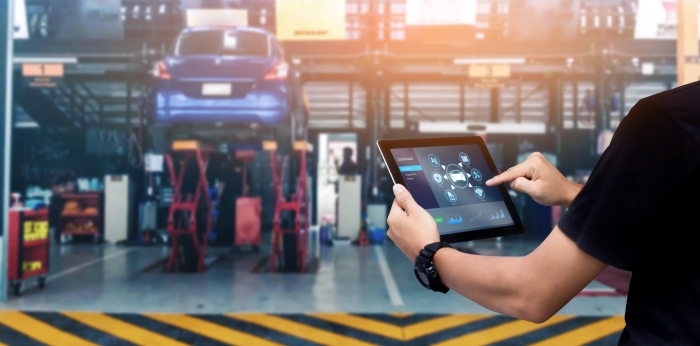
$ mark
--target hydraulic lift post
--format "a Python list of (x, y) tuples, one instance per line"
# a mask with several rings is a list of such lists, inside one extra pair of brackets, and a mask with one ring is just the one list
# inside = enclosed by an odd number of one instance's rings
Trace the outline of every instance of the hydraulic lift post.
[[(270, 151), (270, 157), (275, 195), (275, 208), (273, 222), (272, 245), (272, 252), (270, 260), (270, 272), (284, 271), (289, 272), (306, 272), (306, 267), (308, 236), (310, 221), (310, 216), (307, 169), (307, 153), (310, 147), (306, 141), (296, 141), (294, 147), (294, 152), (289, 158), (290, 163), (293, 159), (298, 159), (298, 174), (295, 191), (291, 194), (289, 200), (283, 190), (287, 158), (283, 155), (279, 160), (279, 169), (276, 149), (276, 145), (272, 146), (264, 143), (263, 147)], [(294, 176), (294, 171), (286, 176)], [(295, 167), (290, 164), (288, 169)]]
[[(210, 152), (214, 149), (197, 141), (188, 140), (186, 141), (174, 141), (172, 150), (178, 152), (182, 152), (184, 157), (178, 171), (176, 171), (171, 154), (166, 154), (166, 162), (173, 185), (173, 198), (170, 208), (168, 222), (168, 231), (171, 237), (171, 252), (165, 269), (168, 273), (172, 272), (174, 262), (178, 261), (181, 271), (183, 267), (182, 257), (187, 252), (180, 247), (187, 245), (182, 243), (181, 236), (191, 237), (197, 260), (196, 271), (203, 272), (209, 236), (212, 226), (212, 206), (208, 190), (208, 186), (205, 174)], [(198, 180), (194, 194), (182, 195), (181, 190), (186, 175), (187, 165), (190, 160), (196, 160), (198, 172)], [(204, 203), (206, 218), (204, 231), (199, 234), (197, 216), (201, 202)]]

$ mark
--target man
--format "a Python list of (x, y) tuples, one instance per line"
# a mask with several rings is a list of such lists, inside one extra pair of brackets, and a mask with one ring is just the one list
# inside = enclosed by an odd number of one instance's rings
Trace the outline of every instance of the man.
[[(530, 254), (522, 258), (468, 255), (449, 248), (442, 248), (435, 252), (432, 261), (441, 281), (449, 288), (491, 310), (537, 323), (545, 322), (609, 265), (633, 272), (626, 312), (626, 326), (618, 343), (626, 345), (695, 345), (700, 339), (700, 253), (694, 240), (699, 227), (700, 190), (700, 81), (641, 100), (621, 122), (609, 147), (600, 159), (584, 187), (568, 181), (541, 155), (535, 153), (523, 163), (488, 181), (489, 187), (509, 181), (513, 189), (531, 195), (537, 202), (548, 205), (562, 205), (570, 208), (544, 242)], [(388, 219), (390, 228), (388, 235), (412, 261), (426, 245), (440, 241), (437, 228), (431, 216), (417, 204), (405, 188), (397, 184), (394, 188), (396, 198)]]
[(343, 161), (337, 170), (339, 175), (356, 175), (360, 172), (357, 165), (352, 159), (353, 153), (353, 149), (349, 147), (345, 147), (343, 150)]

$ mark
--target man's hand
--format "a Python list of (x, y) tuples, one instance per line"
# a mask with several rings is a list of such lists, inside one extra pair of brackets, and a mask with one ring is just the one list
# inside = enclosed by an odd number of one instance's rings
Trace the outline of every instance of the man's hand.
[(494, 186), (508, 181), (514, 190), (528, 194), (536, 201), (541, 204), (549, 206), (558, 205), (568, 207), (576, 196), (581, 191), (582, 186), (572, 182), (567, 179), (550, 163), (546, 159), (542, 154), (535, 152), (524, 162), (509, 169), (503, 173), (485, 182), (489, 186)]
[(415, 202), (410, 193), (403, 186), (396, 184), (393, 188), (396, 197), (388, 218), (389, 229), (387, 233), (389, 237), (413, 263), (421, 250), (430, 243), (439, 242), (440, 238), (436, 223), (432, 216)]

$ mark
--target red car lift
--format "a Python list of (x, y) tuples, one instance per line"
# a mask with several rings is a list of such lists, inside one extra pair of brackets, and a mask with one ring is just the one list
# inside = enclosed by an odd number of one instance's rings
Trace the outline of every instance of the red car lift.
[[(273, 223), (271, 264), (270, 272), (284, 271), (289, 272), (305, 272), (306, 266), (308, 235), (310, 216), (307, 170), (307, 158), (308, 144), (304, 141), (297, 141), (294, 146), (294, 153), (290, 160), (297, 158), (299, 166), (295, 192), (288, 199), (283, 190), (286, 161), (286, 156), (282, 156), (277, 160), (276, 146), (270, 150), (270, 160), (276, 199)], [(288, 176), (294, 176), (292, 171)]]
[(255, 159), (255, 150), (236, 150), (235, 154), (237, 159), (243, 162), (243, 176), (242, 180), (243, 188), (243, 192), (242, 196), (236, 199), (235, 214), (235, 240), (234, 244), (237, 246), (252, 246), (253, 250), (257, 252), (261, 241), (261, 213), (262, 205), (260, 197), (253, 197), (249, 196), (248, 178), (247, 174), (248, 170), (248, 164)]
[[(183, 251), (180, 236), (190, 236), (196, 253), (197, 263), (197, 272), (203, 271), (209, 236), (212, 225), (212, 206), (208, 191), (208, 186), (205, 174), (209, 155), (214, 149), (197, 141), (191, 140), (173, 142), (172, 150), (182, 152), (184, 157), (177, 173), (171, 154), (166, 154), (166, 162), (173, 185), (173, 198), (170, 206), (168, 222), (168, 231), (171, 237), (172, 245), (170, 254), (165, 271), (171, 273), (174, 263), (177, 259), (181, 271), (183, 267), (182, 259)], [(181, 189), (189, 160), (196, 160), (199, 178), (194, 194), (182, 194)], [(199, 237), (197, 227), (197, 212), (201, 202), (204, 202), (207, 216), (204, 233)], [(175, 215), (179, 214), (189, 217), (188, 221)]]

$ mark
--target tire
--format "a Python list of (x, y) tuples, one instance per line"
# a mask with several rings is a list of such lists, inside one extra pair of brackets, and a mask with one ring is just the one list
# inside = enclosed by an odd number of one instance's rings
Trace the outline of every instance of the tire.
[(280, 154), (285, 155), (289, 155), (293, 153), (293, 146), (294, 130), (290, 124), (285, 124), (279, 126), (275, 128), (274, 133), (274, 138), (277, 143), (277, 150)]

